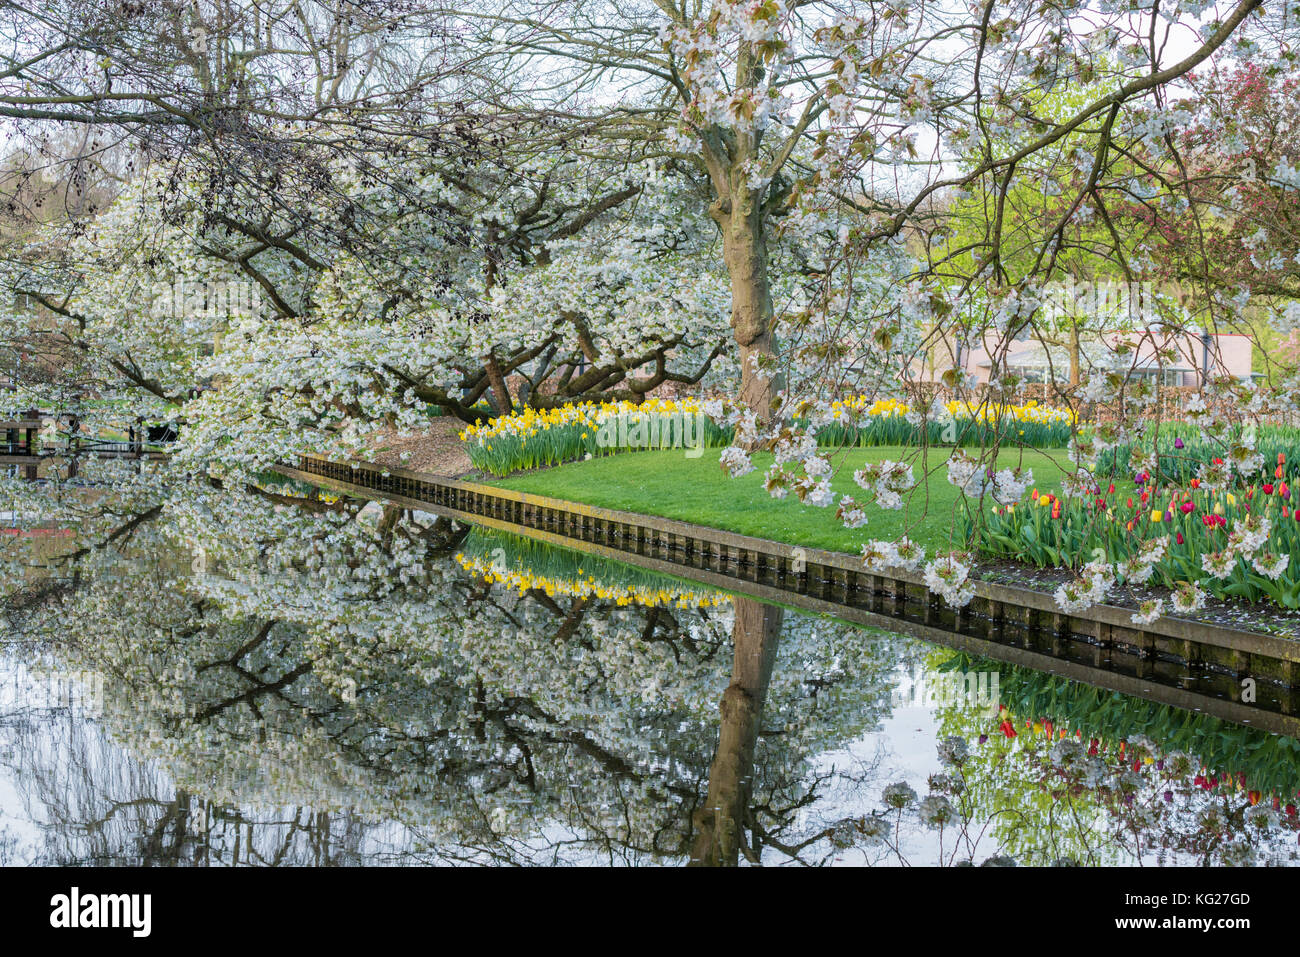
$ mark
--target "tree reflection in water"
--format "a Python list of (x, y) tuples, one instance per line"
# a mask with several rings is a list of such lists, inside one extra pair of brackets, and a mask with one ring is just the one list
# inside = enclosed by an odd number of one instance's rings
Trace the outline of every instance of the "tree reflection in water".
[[(726, 811), (712, 830), (737, 834), (714, 855), (715, 862), (760, 856), (806, 826), (824, 777), (809, 773), (808, 758), (874, 728), (899, 654), (897, 640), (803, 617), (786, 621), (781, 644), (787, 661), (773, 674), (774, 626), (763, 662), (752, 665), (730, 653), (734, 615), (728, 604), (624, 603), (621, 598), (566, 595), (539, 585), (522, 592), (471, 575), (454, 558), (463, 537), (445, 525), (395, 515), (369, 522), (350, 505), (307, 513), (262, 503), (260, 521), (244, 519), (257, 501), (223, 502), (235, 493), (210, 490), (168, 504), (110, 545), (48, 568), (50, 580), (13, 589), (8, 614), (28, 661), (103, 681), (96, 723), (144, 765), (119, 756), (89, 728), (74, 735), (50, 716), (10, 727), (8, 764), (23, 787), (27, 814), (45, 829), (42, 859), (96, 860), (344, 862), (358, 858), (403, 860), (687, 862), (693, 853), (715, 752), (721, 770), (727, 753), (717, 747), (719, 702), (735, 680), (770, 684), (766, 711), (754, 707), (728, 784)], [(779, 627), (781, 617), (761, 608), (757, 616)]]
[(1096, 827), (1115, 807), (1106, 782), (1071, 782), (1072, 814), (1056, 813), (1060, 798), (1021, 809), (1013, 827), (1005, 799), (1043, 776), (1041, 762), (993, 759), (975, 741), (989, 730), (987, 715), (949, 708), (930, 747), (961, 736), (972, 752), (933, 775), (933, 801), (884, 808), (885, 757), (873, 750), (904, 661), (944, 656), (914, 641), (805, 616), (566, 552), (543, 553), (507, 536), (473, 543), (446, 521), (351, 503), (288, 500), (278, 492), (187, 485), (69, 503), (80, 531), (63, 557), (8, 554), (5, 611), (14, 645), (10, 663), (92, 678), (97, 693), (76, 708), (41, 701), (32, 684), (3, 718), (1, 761), (18, 788), (22, 812), (0, 837), (0, 853), (43, 862), (196, 864), (585, 863), (979, 862), (1006, 850), (1025, 862), (1071, 857), (1087, 862), (1143, 857), (1173, 817)]

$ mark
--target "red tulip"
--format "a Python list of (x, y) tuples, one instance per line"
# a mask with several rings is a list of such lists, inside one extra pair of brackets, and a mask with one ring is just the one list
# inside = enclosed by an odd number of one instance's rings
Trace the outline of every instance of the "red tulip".
[(1180, 505), (1180, 509), (1183, 514), (1190, 514), (1194, 509), (1194, 504), (1190, 502), (1185, 502)]
[(1272, 495), (1274, 490), (1274, 485), (1271, 483), (1264, 483), (1262, 487), (1263, 491), (1265, 495)]
[(1009, 720), (1004, 720), (1000, 726), (1000, 729), (1008, 739), (1016, 737), (1017, 733)]
[(1185, 543), (1184, 535), (1179, 531), (1176, 535), (1176, 544), (1181, 545)]

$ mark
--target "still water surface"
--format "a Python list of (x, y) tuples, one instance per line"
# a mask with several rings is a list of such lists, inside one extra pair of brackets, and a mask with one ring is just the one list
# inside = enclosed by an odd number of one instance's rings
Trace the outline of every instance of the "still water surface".
[(960, 865), (993, 863), (1294, 864), (1297, 859), (1300, 751), (1295, 740), (886, 633), (805, 614), (506, 535), (403, 515), (394, 528), (324, 513), (303, 519), (281, 505), (238, 521), (209, 501), (170, 506), (71, 562), (11, 563), (0, 679), (0, 863), (236, 865), (498, 863)]

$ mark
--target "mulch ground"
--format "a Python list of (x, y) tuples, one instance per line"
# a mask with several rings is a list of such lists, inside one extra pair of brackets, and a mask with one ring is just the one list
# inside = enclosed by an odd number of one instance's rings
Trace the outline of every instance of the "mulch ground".
[(390, 431), (381, 432), (375, 437), (376, 461), (383, 465), (433, 473), (450, 478), (460, 478), (474, 470), (456, 433), (465, 426), (457, 419), (449, 417), (438, 417), (430, 420), (429, 428), (425, 432), (402, 434)]

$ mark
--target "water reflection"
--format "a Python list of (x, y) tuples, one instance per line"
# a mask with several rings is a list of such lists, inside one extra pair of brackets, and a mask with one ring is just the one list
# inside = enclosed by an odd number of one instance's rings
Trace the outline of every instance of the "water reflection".
[[(60, 556), (8, 553), (6, 686), (0, 738), (0, 854), (14, 861), (105, 864), (644, 863), (711, 865), (799, 863), (1168, 862), (1291, 863), (1296, 843), (1294, 741), (1257, 732), (1231, 740), (1231, 726), (1094, 689), (761, 603), (606, 561), (408, 513), (226, 489), (192, 489), (75, 504), (77, 533)], [(899, 698), (900, 680), (914, 668), (936, 679), (944, 669), (999, 670), (1003, 712), (973, 698), (934, 706)], [(82, 689), (75, 701), (51, 692), (51, 676), (69, 678)]]

